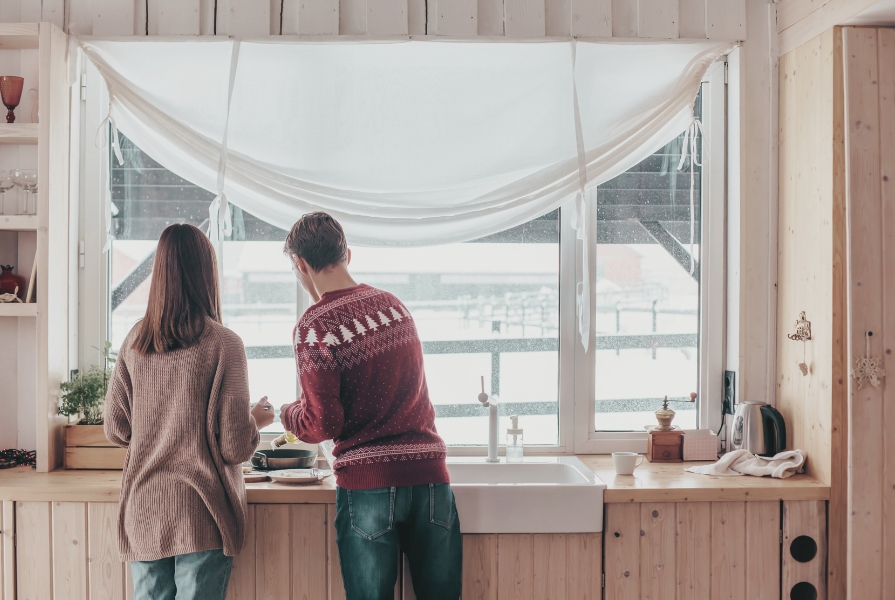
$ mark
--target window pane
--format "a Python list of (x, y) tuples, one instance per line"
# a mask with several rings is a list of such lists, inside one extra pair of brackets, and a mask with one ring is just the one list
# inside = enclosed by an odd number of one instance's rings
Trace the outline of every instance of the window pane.
[[(423, 342), (430, 395), (436, 407), (437, 427), (449, 444), (487, 444), (487, 412), (477, 401), (482, 374), (488, 391), (500, 394), (501, 430), (509, 426), (509, 415), (518, 413), (529, 444), (556, 444), (558, 440), (558, 299), (559, 243), (558, 210), (531, 222), (475, 242), (428, 248), (354, 248), (351, 269), (355, 279), (394, 293), (411, 309)], [(286, 233), (233, 206), (234, 233), (223, 245), (223, 322), (245, 340), (253, 401), (266, 394), (276, 407), (295, 398), (297, 383), (290, 339), (296, 319), (297, 282), (281, 249)], [(145, 312), (153, 257), (159, 235), (172, 222), (187, 222), (207, 229), (208, 206), (214, 195), (165, 170), (123, 136), (124, 166), (112, 160), (113, 220), (114, 238), (111, 255), (111, 340), (117, 349), (132, 326)], [(283, 431), (278, 419), (267, 431)]]
[[(699, 262), (701, 168), (696, 164), (693, 179), (694, 211), (691, 225), (690, 160), (678, 171), (683, 139), (679, 137), (627, 172), (599, 186), (598, 201), (596, 308), (596, 381), (595, 425), (596, 431), (642, 431), (644, 426), (656, 423), (653, 412), (661, 406), (662, 398), (667, 395), (670, 400), (689, 400), (689, 394), (698, 390), (699, 281), (698, 269), (691, 275), (689, 262), (691, 227), (693, 232), (693, 254)], [(696, 405), (688, 403), (671, 402), (669, 406), (677, 413), (673, 424), (684, 428), (696, 428)]]
[[(292, 330), (296, 321), (297, 282), (281, 249), (286, 233), (232, 206), (233, 234), (223, 245), (223, 278), (221, 284), (224, 324), (242, 337), (247, 351), (250, 388), (253, 402), (267, 394), (274, 406), (293, 401), (296, 394), (296, 372), (291, 347)], [(186, 222), (207, 230), (208, 206), (214, 195), (178, 177), (154, 161), (125, 137), (120, 136), (125, 165), (112, 161), (113, 240), (111, 253), (110, 338), (117, 350), (131, 327), (145, 314), (152, 265), (158, 238), (166, 226), (176, 222)], [(278, 420), (265, 431), (281, 433), (282, 427)]]
[(487, 411), (477, 400), (483, 375), (486, 391), (500, 395), (501, 433), (509, 426), (509, 416), (518, 413), (527, 444), (558, 444), (558, 383), (559, 239), (558, 210), (521, 226), (474, 242), (426, 248), (353, 248), (351, 270), (357, 280), (396, 294), (413, 314), (423, 345), (429, 394), (437, 412), (436, 427), (449, 445), (487, 445)]

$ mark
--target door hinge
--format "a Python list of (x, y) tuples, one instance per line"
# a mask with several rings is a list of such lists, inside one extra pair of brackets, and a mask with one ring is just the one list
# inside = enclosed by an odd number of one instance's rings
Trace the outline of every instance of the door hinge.
[(605, 573), (603, 573), (602, 576), (602, 581), (601, 585), (604, 589), (605, 587)]
[(780, 545), (783, 545), (784, 541), (784, 537), (782, 529), (780, 532)]
[(85, 268), (85, 241), (81, 239), (78, 243), (78, 264), (79, 268)]
[(724, 84), (727, 85), (728, 83), (728, 64), (726, 61), (724, 64)]
[(87, 95), (86, 91), (87, 89), (87, 78), (86, 73), (82, 73), (80, 77), (80, 96), (81, 100), (87, 100)]

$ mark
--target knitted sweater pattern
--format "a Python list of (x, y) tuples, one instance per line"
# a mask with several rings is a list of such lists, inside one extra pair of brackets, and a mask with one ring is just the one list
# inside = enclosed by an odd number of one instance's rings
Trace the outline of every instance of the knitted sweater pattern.
[(302, 388), (301, 400), (291, 405), (281, 417), (286, 427), (304, 441), (315, 443), (331, 438), (335, 440), (334, 457), (338, 485), (346, 490), (449, 482), (445, 461), (446, 448), (434, 425), (435, 412), (429, 398), (424, 374), (422, 348), (413, 318), (408, 309), (393, 294), (363, 285), (327, 293), (303, 315), (294, 330), (293, 339), (296, 362)]

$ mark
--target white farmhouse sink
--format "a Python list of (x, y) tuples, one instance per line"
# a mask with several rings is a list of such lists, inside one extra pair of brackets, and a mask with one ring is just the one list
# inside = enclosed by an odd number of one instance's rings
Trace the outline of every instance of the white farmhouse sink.
[(503, 457), (500, 463), (486, 463), (484, 457), (449, 457), (447, 463), (463, 533), (576, 533), (601, 532), (603, 523), (603, 495), (606, 485), (576, 457), (554, 456), (525, 457), (523, 463), (508, 464)]

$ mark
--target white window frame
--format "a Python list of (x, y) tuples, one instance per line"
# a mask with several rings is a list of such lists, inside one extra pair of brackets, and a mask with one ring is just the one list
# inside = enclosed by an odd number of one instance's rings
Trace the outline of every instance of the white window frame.
[[(721, 385), (724, 361), (725, 309), (726, 142), (726, 104), (725, 59), (721, 59), (709, 71), (703, 81), (703, 128), (707, 161), (702, 173), (702, 251), (700, 299), (700, 322), (699, 427), (717, 430), (721, 422)], [(575, 204), (571, 200), (560, 208), (559, 326), (560, 334), (558, 356), (558, 441), (557, 445), (529, 447), (530, 454), (601, 454), (616, 451), (646, 452), (646, 432), (595, 432), (595, 368), (594, 355), (595, 335), (592, 330), (589, 350), (585, 353), (579, 339), (576, 310), (576, 287), (581, 248), (571, 224)], [(102, 346), (108, 335), (109, 316), (105, 300), (109, 292), (108, 256), (104, 251), (107, 222), (104, 214), (112, 193), (109, 186), (110, 154), (108, 147), (99, 149), (94, 142), (96, 133), (108, 111), (108, 93), (100, 75), (88, 61), (84, 61), (80, 136), (72, 139), (73, 149), (81, 155), (78, 191), (80, 195), (80, 239), (83, 244), (84, 258), (79, 273), (79, 314), (80, 368), (84, 369), (98, 362), (98, 354), (91, 350)], [(486, 455), (486, 439), (480, 446), (449, 446), (448, 453), (454, 456)], [(302, 314), (311, 301), (296, 284), (297, 314)], [(589, 249), (590, 281), (596, 282), (596, 247), (593, 243)], [(590, 207), (587, 226), (596, 232), (597, 222), (595, 207)], [(592, 284), (590, 306), (596, 310), (596, 292)], [(262, 446), (274, 438), (274, 434), (262, 434)]]
[[(703, 79), (702, 96), (704, 166), (702, 174), (700, 262), (699, 366), (697, 400), (698, 428), (718, 430), (721, 424), (721, 403), (725, 340), (725, 270), (726, 146), (727, 94), (725, 77), (726, 56), (712, 65)], [(616, 432), (597, 431), (595, 419), (595, 334), (592, 330), (587, 352), (580, 343), (575, 344), (574, 452), (578, 454), (603, 454), (619, 451), (645, 453), (647, 449), (647, 435), (645, 431)], [(591, 281), (596, 281), (596, 244), (588, 248)], [(590, 208), (587, 226), (596, 231), (597, 224), (595, 207)], [(596, 310), (596, 286), (590, 285), (590, 306)], [(574, 296), (574, 276), (571, 291), (567, 285), (561, 288), (561, 297)], [(567, 333), (560, 346), (566, 345), (573, 336)], [(576, 329), (562, 328), (565, 333)]]

